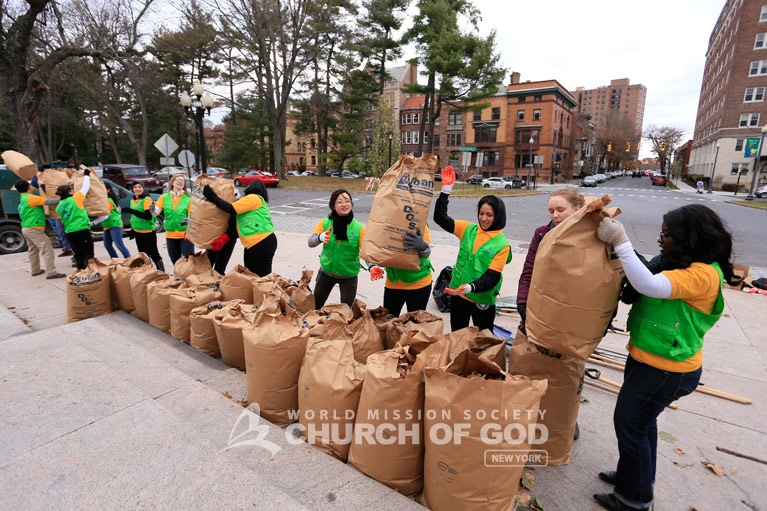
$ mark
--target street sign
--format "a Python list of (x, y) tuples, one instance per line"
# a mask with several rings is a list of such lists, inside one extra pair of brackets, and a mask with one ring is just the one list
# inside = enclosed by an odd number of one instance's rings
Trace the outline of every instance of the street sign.
[(469, 151), (473, 152), (477, 150), (477, 148), (475, 147), (459, 147), (459, 151)]
[(187, 169), (193, 167), (195, 163), (195, 159), (194, 154), (188, 150), (184, 150), (179, 153), (178, 159), (180, 164)]
[(175, 166), (175, 158), (173, 157), (168, 157), (166, 158), (160, 158), (160, 164), (164, 166)]
[(744, 155), (745, 158), (755, 158), (758, 151), (760, 140), (759, 138), (747, 138), (746, 141)]
[(179, 147), (177, 143), (166, 133), (156, 141), (154, 145), (160, 152), (163, 156), (168, 157), (174, 153)]

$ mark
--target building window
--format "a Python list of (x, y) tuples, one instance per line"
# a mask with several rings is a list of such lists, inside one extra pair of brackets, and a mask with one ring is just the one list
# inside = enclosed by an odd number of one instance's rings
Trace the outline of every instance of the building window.
[(745, 114), (741, 114), (740, 118), (739, 127), (755, 127), (759, 126), (759, 122), (760, 114), (756, 113), (749, 113)]
[(755, 40), (754, 49), (761, 49), (766, 47), (765, 44), (765, 37), (767, 34), (763, 33), (759, 33), (758, 35), (757, 33)]
[(517, 115), (517, 120), (520, 121), (524, 121), (525, 119), (525, 111), (523, 110), (518, 110)]
[(483, 166), (499, 166), (500, 164), (499, 152), (485, 151), (487, 152), (483, 152)]
[(745, 92), (744, 102), (759, 102), (763, 101), (765, 89), (765, 87), (757, 87), (753, 88), (747, 88)]
[(742, 176), (746, 176), (748, 173), (748, 166), (751, 164), (745, 163), (733, 163), (731, 169), (731, 175), (736, 177), (739, 173)]
[(481, 121), (481, 111), (477, 112), (473, 112), (473, 121)]
[(535, 95), (534, 98), (534, 102), (538, 102), (542, 101), (542, 95)]
[(533, 121), (540, 121), (541, 117), (541, 110), (539, 109), (535, 109), (533, 112)]
[(412, 143), (414, 144), (418, 144), (419, 142), (419, 131), (413, 131), (412, 134)]
[[(440, 126), (440, 117), (435, 117), (434, 120), (434, 126)], [(428, 115), (427, 118), (426, 122), (428, 123)]]
[(411, 144), (412, 142), (412, 132), (408, 131), (407, 130), (404, 134), (405, 138), (403, 142), (405, 144)]
[(415, 124), (420, 124), (420, 114), (418, 113), (413, 113), (412, 116), (412, 123)]
[(763, 75), (767, 74), (767, 60), (762, 60), (760, 61), (752, 61), (749, 72), (749, 76)]
[(448, 125), (461, 125), (462, 123), (462, 114), (460, 113), (450, 113), (448, 117)]
[(500, 120), (501, 116), (501, 109), (499, 108), (492, 108), (492, 112), (491, 119), (494, 120)]
[(435, 134), (433, 137), (433, 147), (439, 147), (440, 145), (440, 136), (439, 134)]
[(759, 22), (767, 21), (767, 5), (763, 6), (762, 5)]
[(742, 151), (743, 149), (743, 147), (744, 139), (737, 139), (736, 142), (735, 147), (735, 151)]
[(313, 155), (311, 157), (311, 164), (312, 166), (316, 166), (316, 157), (317, 156)]
[(518, 98), (518, 103), (525, 103), (526, 101), (526, 97), (524, 96), (522, 96)]
[(462, 138), (461, 133), (448, 133), (447, 136), (447, 145), (450, 146), (460, 146), (461, 144), (461, 140)]
[(475, 129), (475, 143), (496, 143), (496, 132), (497, 128), (494, 126), (483, 126)]

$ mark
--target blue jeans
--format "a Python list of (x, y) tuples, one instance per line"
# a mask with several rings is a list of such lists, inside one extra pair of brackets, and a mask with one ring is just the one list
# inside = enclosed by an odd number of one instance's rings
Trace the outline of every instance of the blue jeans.
[(185, 239), (181, 238), (178, 239), (166, 238), (166, 244), (169, 256), (173, 265), (177, 260), (194, 252), (195, 247), (192, 243)]
[(103, 242), (106, 249), (111, 258), (116, 258), (118, 257), (113, 245), (114, 244), (123, 256), (125, 258), (129, 258), (130, 253), (123, 241), (123, 231), (121, 227), (112, 227), (103, 231)]
[(624, 380), (617, 400), (613, 418), (616, 435), (618, 440), (619, 456), (614, 494), (618, 500), (629, 506), (639, 508), (649, 508), (653, 502), (653, 486), (655, 481), (657, 444), (657, 417), (673, 401), (689, 394), (697, 388), (703, 368), (687, 373), (678, 373), (661, 370), (637, 361), (629, 356), (625, 365)]
[(72, 252), (72, 248), (70, 243), (67, 237), (62, 223), (60, 219), (48, 219), (49, 222), (57, 236), (59, 243), (64, 251)]

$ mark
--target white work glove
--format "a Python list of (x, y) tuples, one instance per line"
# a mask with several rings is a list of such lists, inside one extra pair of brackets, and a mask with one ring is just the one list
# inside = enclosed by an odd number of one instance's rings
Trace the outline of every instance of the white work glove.
[(599, 239), (616, 247), (624, 243), (629, 241), (629, 239), (622, 224), (618, 221), (608, 217), (603, 218), (598, 227), (597, 234)]
[(330, 241), (331, 232), (333, 228), (331, 225), (328, 230), (323, 232), (318, 236), (321, 243), (326, 244)]
[(448, 166), (443, 169), (441, 173), (442, 177), (442, 182), (441, 193), (450, 194), (454, 183), (456, 178), (454, 170), (452, 166)]
[(449, 295), (465, 295), (470, 293), (474, 290), (472, 284), (463, 284), (457, 288), (453, 289), (446, 287), (444, 292)]

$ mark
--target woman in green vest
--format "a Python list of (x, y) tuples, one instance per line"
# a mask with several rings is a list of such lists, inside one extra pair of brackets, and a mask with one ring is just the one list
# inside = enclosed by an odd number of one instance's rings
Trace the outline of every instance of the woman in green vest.
[[(404, 248), (418, 253), (420, 260), (420, 268), (416, 270), (408, 270), (393, 268), (385, 268), (386, 279), (383, 300), (383, 305), (389, 313), (395, 316), (400, 316), (403, 305), (407, 305), (407, 312), (413, 312), (426, 309), (431, 292), (433, 268), (430, 261), (431, 248), (429, 244), (431, 240), (429, 228), (426, 224), (423, 235), (419, 228), (416, 232), (408, 231), (404, 236)], [(384, 269), (376, 265), (369, 267), (371, 280), (377, 280), (384, 277)]]
[(512, 257), (509, 243), (502, 231), (506, 224), (505, 204), (496, 196), (488, 195), (481, 198), (477, 207), (477, 223), (461, 220), (454, 220), (448, 214), (449, 195), (455, 180), (455, 174), (452, 166), (448, 166), (442, 172), (442, 189), (435, 205), (434, 220), (441, 227), (459, 238), (460, 246), (450, 285), (444, 292), (452, 296), (450, 315), (452, 332), (469, 326), (470, 321), (480, 329), (492, 329), (495, 317), (495, 303), (503, 280), (502, 275), (503, 270)]
[(62, 185), (57, 188), (56, 193), (61, 199), (55, 211), (61, 218), (64, 229), (74, 251), (75, 265), (78, 269), (86, 269), (89, 259), (94, 258), (94, 247), (90, 229), (90, 220), (84, 205), (85, 198), (90, 188), (90, 169), (85, 169), (84, 174), (83, 184), (80, 190), (73, 195), (71, 185)]
[(365, 231), (364, 225), (355, 219), (352, 210), (352, 198), (348, 191), (341, 189), (333, 191), (329, 201), (330, 215), (318, 222), (307, 244), (312, 248), (322, 244), (322, 251), (320, 255), (320, 269), (317, 274), (314, 292), (316, 309), (322, 308), (334, 286), (338, 283), (340, 294), (340, 301), (351, 307), (356, 297), (360, 264), (359, 254)]
[(115, 245), (124, 258), (128, 258), (130, 253), (123, 241), (123, 223), (121, 211), (118, 205), (119, 200), (111, 186), (106, 186), (109, 206), (109, 215), (105, 217), (101, 217), (94, 219), (91, 223), (92, 226), (100, 225), (103, 229), (103, 243), (107, 251), (111, 258), (118, 258), (117, 253), (114, 247)]
[(697, 388), (702, 370), (702, 349), (704, 335), (722, 315), (724, 305), (721, 288), (723, 279), (729, 281), (733, 278), (732, 255), (732, 236), (717, 213), (702, 205), (687, 205), (664, 214), (658, 241), (663, 262), (663, 270), (654, 275), (637, 256), (621, 223), (611, 218), (603, 219), (598, 228), (598, 238), (613, 245), (631, 286), (641, 295), (630, 310), (627, 327), (630, 332), (629, 351), (624, 373), (624, 381), (617, 399), (613, 418), (618, 444), (619, 458), (616, 469), (599, 473), (599, 478), (615, 486), (613, 493), (594, 494), (594, 498), (604, 509), (615, 510), (650, 509), (653, 505), (653, 490), (656, 478), (657, 417), (672, 401), (689, 394)]
[(185, 238), (187, 226), (184, 220), (188, 219), (191, 202), (191, 196), (185, 192), (187, 178), (182, 174), (174, 174), (170, 181), (170, 191), (161, 195), (151, 209), (153, 215), (156, 216), (162, 213), (164, 217), (164, 226), (166, 237), (166, 243), (169, 256), (173, 265), (180, 258), (194, 252), (194, 245)]
[(164, 263), (157, 247), (157, 238), (155, 230), (155, 219), (151, 212), (152, 202), (152, 198), (145, 190), (143, 186), (140, 182), (136, 182), (131, 186), (134, 196), (131, 201), (130, 208), (126, 208), (127, 212), (131, 213), (131, 218), (130, 223), (133, 236), (135, 239), (138, 251), (146, 254), (154, 263), (157, 269), (163, 272), (165, 272)]
[(268, 193), (262, 181), (253, 181), (246, 188), (243, 197), (232, 203), (220, 198), (210, 186), (206, 185), (203, 190), (204, 197), (220, 209), (232, 215), (236, 215), (236, 224), (239, 237), (245, 249), (243, 257), (244, 266), (249, 270), (257, 275), (262, 277), (271, 273), (274, 255), (277, 248), (277, 241), (268, 205)]

